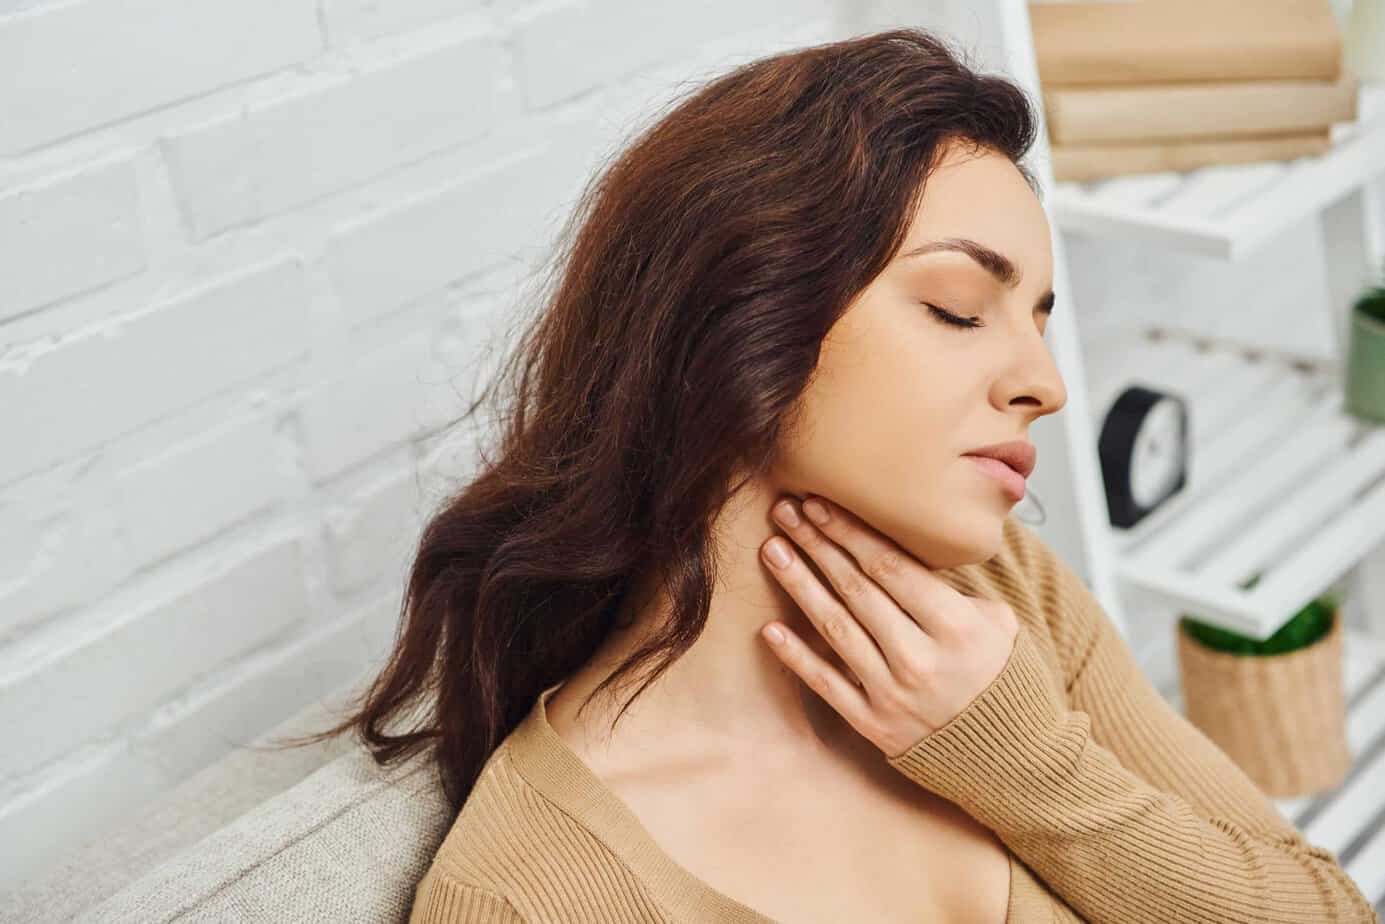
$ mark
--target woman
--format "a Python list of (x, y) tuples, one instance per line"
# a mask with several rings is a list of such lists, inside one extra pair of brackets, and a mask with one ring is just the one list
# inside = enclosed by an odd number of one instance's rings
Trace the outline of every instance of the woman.
[[(1374, 914), (1330, 853), (1307, 844), (1234, 764), (1158, 697), (1094, 598), (1037, 535), (1010, 516), (1034, 458), (980, 461), (977, 449), (1027, 439), (1033, 422), (1064, 407), (1067, 393), (1043, 337), (1053, 303), (1050, 227), (1022, 158), (1036, 136), (1035, 112), (1017, 86), (973, 72), (933, 35), (902, 29), (768, 57), (731, 71), (690, 96), (637, 139), (583, 197), (558, 285), (516, 355), (522, 375), (498, 454), (436, 514), (420, 540), (394, 654), (351, 723), (384, 764), (428, 745), (458, 817), (417, 889), (412, 922), (697, 921), (1368, 921)], [(423, 724), (384, 730), (423, 703)], [(831, 517), (815, 525), (813, 497)]]

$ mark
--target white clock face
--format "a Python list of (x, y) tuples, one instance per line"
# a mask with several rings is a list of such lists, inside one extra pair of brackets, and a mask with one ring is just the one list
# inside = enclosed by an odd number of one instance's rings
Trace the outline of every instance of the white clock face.
[(1166, 496), (1173, 488), (1183, 467), (1184, 449), (1179, 417), (1179, 406), (1176, 401), (1165, 398), (1155, 403), (1144, 417), (1133, 444), (1130, 473), (1130, 487), (1133, 500), (1142, 507), (1151, 507)]

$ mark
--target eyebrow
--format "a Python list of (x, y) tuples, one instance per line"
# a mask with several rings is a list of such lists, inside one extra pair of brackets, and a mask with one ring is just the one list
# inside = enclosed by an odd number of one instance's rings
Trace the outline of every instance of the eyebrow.
[[(1022, 273), (1016, 264), (1002, 253), (971, 239), (963, 238), (948, 238), (927, 242), (900, 255), (901, 259), (937, 252), (951, 251), (963, 253), (972, 259), (998, 281), (1008, 288), (1013, 288), (1018, 285), (1022, 277)], [(1051, 289), (1040, 297), (1035, 306), (1036, 310), (1051, 313), (1055, 298)]]

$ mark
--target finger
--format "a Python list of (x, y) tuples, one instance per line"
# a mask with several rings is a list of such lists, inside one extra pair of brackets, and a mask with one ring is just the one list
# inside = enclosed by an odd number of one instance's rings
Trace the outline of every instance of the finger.
[[(778, 621), (765, 626), (761, 633), (777, 656), (785, 664), (811, 689), (838, 712), (861, 734), (874, 741), (878, 736), (871, 704), (865, 691), (853, 683), (836, 668), (823, 658), (795, 633)], [(783, 635), (782, 641), (775, 641), (769, 630), (776, 627)]]
[[(803, 516), (797, 516), (797, 525), (791, 525), (787, 512), (795, 512), (791, 500), (776, 503), (773, 511), (776, 518), (794, 540), (815, 563), (835, 590), (838, 597), (871, 638), (892, 676), (897, 676), (917, 663), (917, 657), (907, 659), (904, 652), (917, 652), (929, 642), (916, 620), (909, 614), (902, 611), (894, 599), (861, 570), (854, 558), (827, 537)], [(868, 684), (873, 680), (857, 672)]]
[[(956, 605), (963, 595), (907, 551), (852, 512), (819, 495), (808, 495), (804, 502), (804, 514), (826, 538), (849, 554), (858, 569), (878, 586), (930, 637), (946, 630), (946, 614), (957, 611)], [(827, 517), (819, 523), (810, 515), (820, 509)]]
[[(841, 601), (836, 598), (811, 571), (807, 564), (784, 537), (776, 535), (762, 546), (762, 554), (773, 574), (817, 629), (820, 635), (864, 684), (880, 689), (893, 678), (890, 668), (873, 639)], [(788, 562), (782, 565), (774, 561), (773, 552), (777, 546), (787, 553)]]

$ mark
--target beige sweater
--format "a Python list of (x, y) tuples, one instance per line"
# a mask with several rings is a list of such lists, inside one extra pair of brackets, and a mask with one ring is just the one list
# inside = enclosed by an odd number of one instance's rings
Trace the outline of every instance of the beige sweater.
[[(1174, 922), (1380, 922), (1362, 894), (1328, 851), (1309, 844), (1241, 770), (1162, 698), (1138, 667), (1121, 635), (1083, 584), (1038, 535), (1012, 516), (1006, 519), (1003, 549), (989, 561), (937, 572), (960, 592), (1008, 600), (1020, 618), (1021, 630), (1003, 671), (959, 715), (890, 763), (909, 779), (944, 797), (996, 832), (1010, 852), (1011, 884), (1006, 924), (1082, 920), (1128, 924)], [(546, 721), (545, 700), (561, 684), (554, 682), (494, 753), (417, 888), (410, 924), (478, 924), (482, 922), (768, 922), (772, 920), (696, 878), (664, 852), (623, 801), (603, 785)]]

